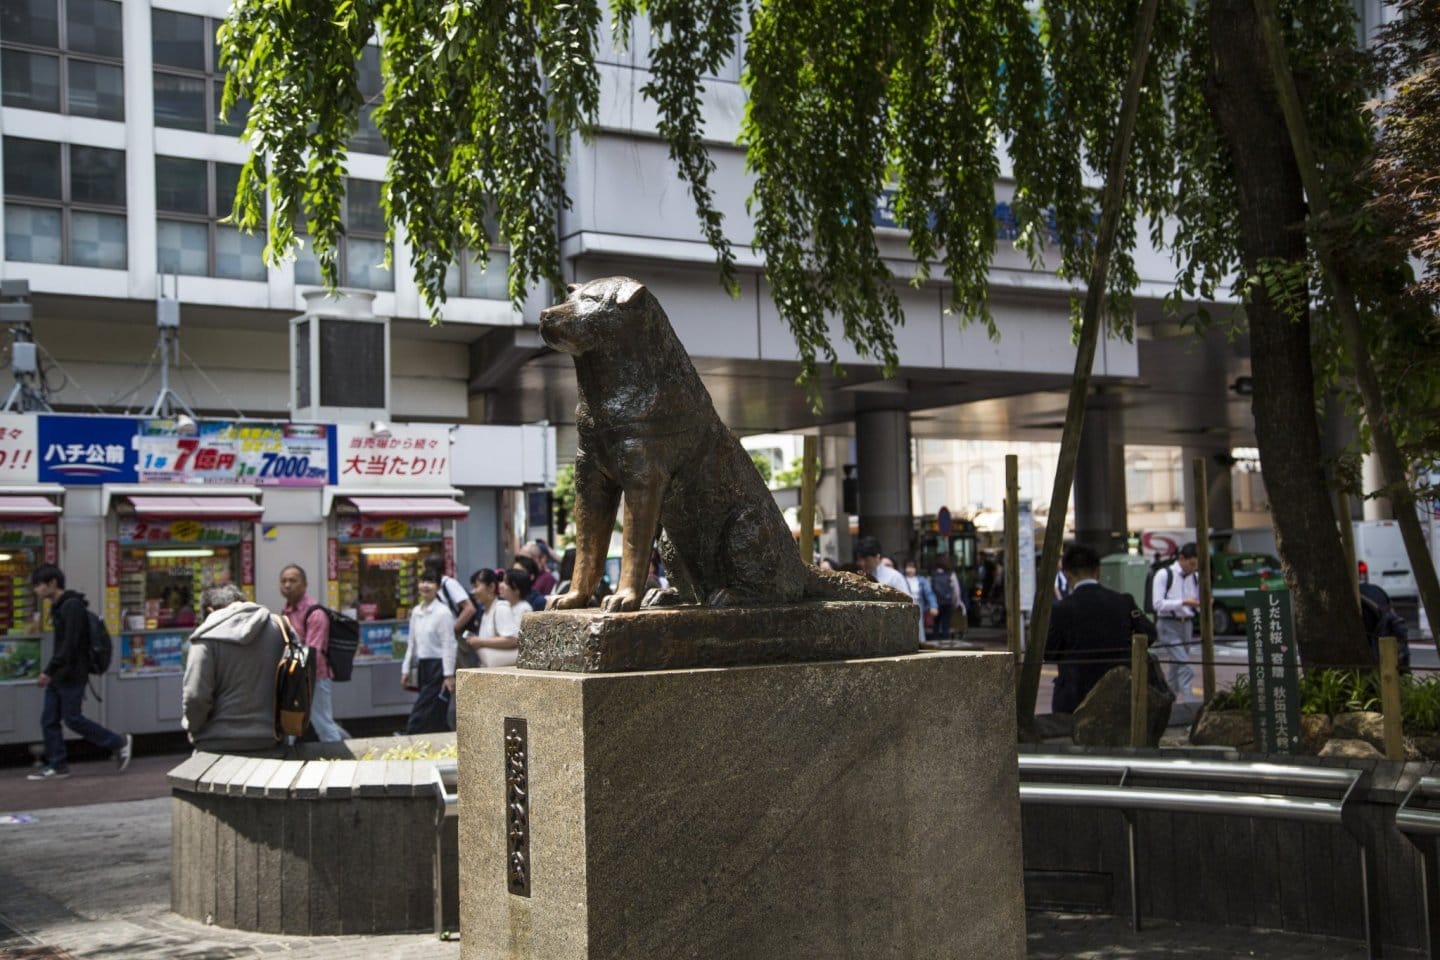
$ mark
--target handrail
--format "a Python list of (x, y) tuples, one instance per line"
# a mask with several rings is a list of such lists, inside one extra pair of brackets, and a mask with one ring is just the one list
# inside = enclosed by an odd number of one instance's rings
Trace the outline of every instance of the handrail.
[(1336, 800), (1155, 788), (1083, 785), (1021, 784), (1021, 801), (1055, 805), (1122, 807), (1134, 810), (1190, 811), (1287, 819), (1307, 822), (1338, 823), (1342, 820), (1342, 803)]
[(1408, 792), (1396, 812), (1395, 819), (1396, 826), (1403, 832), (1428, 834), (1435, 835), (1440, 834), (1440, 810), (1435, 809), (1411, 806), (1411, 801), (1417, 797), (1440, 798), (1440, 777), (1421, 777)]
[(433, 910), (435, 935), (442, 940), (447, 940), (458, 935), (444, 929), (444, 889), (443, 852), (445, 827), (448, 820), (458, 816), (459, 783), (458, 778), (458, 762), (453, 760), (440, 760), (433, 763), (433, 780), (437, 802), (436, 819), (436, 852), (433, 863)]
[(1020, 754), (1019, 761), (1021, 771), (1054, 774), (1123, 774), (1153, 776), (1191, 776), (1223, 780), (1342, 787), (1351, 785), (1361, 777), (1363, 771), (1341, 768), (1290, 765), (1261, 762), (1200, 761), (1179, 758), (1133, 758)]

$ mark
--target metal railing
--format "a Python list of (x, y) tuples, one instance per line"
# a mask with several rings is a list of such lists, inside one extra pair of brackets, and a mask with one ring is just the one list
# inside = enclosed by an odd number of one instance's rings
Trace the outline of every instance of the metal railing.
[(444, 838), (447, 821), (458, 816), (458, 763), (453, 760), (441, 760), (434, 763), (434, 784), (437, 802), (435, 848), (433, 863), (433, 902), (435, 935), (442, 940), (458, 938), (458, 931), (446, 931), (444, 923), (445, 887), (444, 882)]
[(1421, 891), (1425, 906), (1424, 919), (1427, 956), (1433, 960), (1440, 957), (1440, 864), (1437, 860), (1436, 841), (1440, 834), (1440, 808), (1418, 805), (1414, 802), (1440, 802), (1440, 777), (1421, 777), (1406, 795), (1395, 815), (1395, 825), (1418, 850), (1421, 860)]
[[(1077, 783), (1021, 782), (1020, 800), (1024, 804), (1117, 809), (1125, 821), (1132, 929), (1141, 930), (1139, 866), (1136, 839), (1136, 812), (1145, 810), (1245, 816), (1342, 825), (1356, 842), (1360, 853), (1362, 909), (1366, 942), (1371, 959), (1381, 956), (1380, 932), (1372, 916), (1378, 881), (1372, 850), (1351, 811), (1366, 772), (1352, 769), (1178, 759), (1040, 755), (1022, 754), (1019, 758), (1021, 779), (1048, 776), (1113, 778), (1113, 782)], [(1187, 784), (1218, 781), (1264, 784), (1266, 792), (1205, 790)], [(1332, 797), (1287, 795), (1286, 788), (1330, 790)], [(1175, 785), (1132, 785), (1132, 778), (1175, 781)]]

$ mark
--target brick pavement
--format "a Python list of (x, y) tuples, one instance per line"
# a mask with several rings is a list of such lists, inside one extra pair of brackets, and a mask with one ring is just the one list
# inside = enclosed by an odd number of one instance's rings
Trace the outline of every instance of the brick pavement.
[[(28, 810), (34, 823), (0, 826), (0, 960), (231, 960), (276, 957), (310, 960), (459, 960), (459, 945), (422, 934), (390, 936), (302, 938), (234, 932), (185, 920), (169, 912), (169, 800), (157, 798), (148, 800)], [(1361, 960), (1366, 954), (1358, 942), (1191, 924), (1152, 922), (1137, 936), (1122, 918), (1034, 912), (1029, 918), (1029, 960), (1232, 960)], [(1419, 956), (1387, 950), (1386, 957)]]

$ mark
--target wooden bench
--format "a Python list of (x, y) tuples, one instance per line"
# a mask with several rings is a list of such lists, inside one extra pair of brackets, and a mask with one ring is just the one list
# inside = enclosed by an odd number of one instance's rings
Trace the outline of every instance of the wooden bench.
[(454, 829), (437, 833), (435, 760), (275, 759), (196, 753), (168, 773), (172, 794), (172, 909), (184, 917), (233, 929), (304, 935), (384, 933), (440, 928), (449, 917), (458, 927), (458, 900), (454, 886), (444, 887), (440, 876), (458, 871)]
[[(1126, 824), (1130, 902), (1133, 930), (1140, 931), (1139, 868), (1136, 853), (1136, 811), (1151, 810), (1283, 819), (1343, 826), (1358, 844), (1360, 855), (1360, 880), (1365, 937), (1371, 958), (1380, 957), (1380, 932), (1372, 917), (1377, 893), (1374, 855), (1350, 811), (1365, 772), (1346, 768), (1209, 760), (1020, 754), (1021, 804), (1112, 808), (1120, 812)], [(1196, 788), (1196, 783), (1212, 784), (1217, 782), (1241, 784), (1244, 788), (1231, 791)], [(1081, 782), (1036, 782), (1055, 777), (1086, 778)], [(1297, 793), (1302, 790), (1326, 794), (1320, 797)]]

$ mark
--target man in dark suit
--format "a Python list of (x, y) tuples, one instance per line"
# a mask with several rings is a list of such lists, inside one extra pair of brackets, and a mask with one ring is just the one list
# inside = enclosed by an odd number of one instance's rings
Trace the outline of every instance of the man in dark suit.
[(1100, 558), (1091, 547), (1074, 543), (1064, 554), (1062, 566), (1070, 586), (1070, 594), (1053, 608), (1046, 643), (1046, 658), (1059, 663), (1052, 701), (1053, 713), (1073, 713), (1103, 675), (1114, 666), (1129, 663), (1132, 633), (1144, 633), (1152, 644), (1156, 638), (1156, 626), (1138, 607), (1130, 595), (1107, 588), (1098, 582)]

